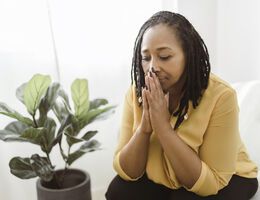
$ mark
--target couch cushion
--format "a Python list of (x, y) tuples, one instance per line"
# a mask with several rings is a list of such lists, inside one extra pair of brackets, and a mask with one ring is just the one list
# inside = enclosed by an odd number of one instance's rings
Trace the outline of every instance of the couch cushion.
[(248, 81), (250, 82), (239, 83), (233, 84), (234, 89), (237, 91), (238, 102), (240, 107), (240, 115), (239, 113), (240, 122), (239, 120), (240, 126), (240, 133), (243, 140), (249, 152), (250, 157), (258, 166), (259, 168), (260, 164), (260, 102), (260, 81)]

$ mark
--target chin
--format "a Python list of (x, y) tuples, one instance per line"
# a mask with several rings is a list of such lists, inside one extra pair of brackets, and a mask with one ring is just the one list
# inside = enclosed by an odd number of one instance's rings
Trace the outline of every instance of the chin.
[(164, 94), (167, 94), (169, 90), (169, 88), (164, 86), (161, 84), (162, 89)]

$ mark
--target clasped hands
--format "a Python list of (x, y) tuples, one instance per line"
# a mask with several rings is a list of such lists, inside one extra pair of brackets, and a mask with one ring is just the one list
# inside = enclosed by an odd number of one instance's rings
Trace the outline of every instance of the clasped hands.
[(142, 88), (143, 110), (141, 122), (141, 126), (142, 132), (149, 134), (150, 134), (154, 131), (157, 134), (162, 134), (169, 128), (171, 128), (170, 121), (170, 114), (168, 110), (169, 102), (169, 92), (165, 95), (163, 91), (159, 80), (155, 73), (151, 71), (147, 73), (151, 75), (145, 75), (145, 83), (147, 87), (146, 88)]

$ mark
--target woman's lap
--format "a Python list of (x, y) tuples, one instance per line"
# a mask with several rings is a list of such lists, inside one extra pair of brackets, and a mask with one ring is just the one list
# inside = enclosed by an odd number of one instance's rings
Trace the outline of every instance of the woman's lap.
[(169, 194), (169, 189), (162, 185), (153, 183), (153, 182), (148, 179), (147, 178), (145, 174), (144, 176), (136, 181), (126, 181), (121, 178), (118, 176), (115, 177), (110, 184), (108, 189), (106, 195), (107, 200), (145, 200), (166, 199)]
[(255, 192), (257, 188), (257, 179), (249, 179), (237, 176), (233, 176), (228, 186), (221, 190), (220, 190), (218, 194), (206, 197), (202, 197), (197, 195), (182, 188), (175, 190), (170, 189), (160, 184), (156, 184), (150, 180), (149, 180), (145, 174), (143, 177), (136, 181), (126, 181), (121, 178), (117, 176), (113, 179), (108, 188), (106, 195), (106, 200), (169, 200), (228, 200), (232, 199), (241, 200), (246, 200), (250, 198)]

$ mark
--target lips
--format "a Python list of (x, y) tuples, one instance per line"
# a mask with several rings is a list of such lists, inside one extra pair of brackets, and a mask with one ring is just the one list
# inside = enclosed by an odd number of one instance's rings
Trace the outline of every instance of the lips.
[(165, 77), (159, 77), (157, 76), (160, 82), (161, 81), (167, 80), (167, 78)]

